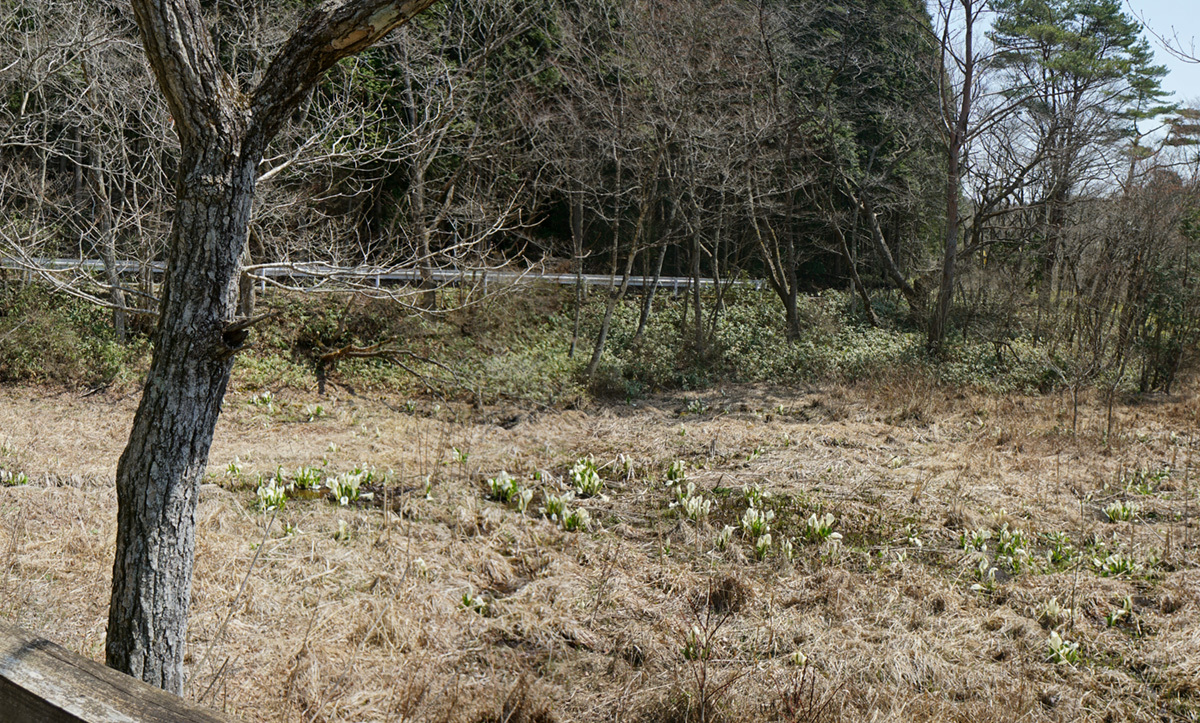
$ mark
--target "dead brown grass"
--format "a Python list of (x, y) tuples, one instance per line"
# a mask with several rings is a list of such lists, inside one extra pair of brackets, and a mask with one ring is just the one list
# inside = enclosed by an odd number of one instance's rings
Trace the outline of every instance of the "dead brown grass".
[[(909, 721), (1197, 720), (1200, 715), (1200, 537), (1197, 532), (1197, 400), (1194, 394), (1122, 406), (1110, 439), (1104, 408), (1087, 400), (1074, 431), (1069, 400), (1057, 397), (990, 397), (943, 389), (920, 379), (897, 379), (803, 392), (734, 387), (702, 394), (704, 413), (688, 412), (693, 397), (659, 397), (638, 405), (517, 414), (511, 409), (476, 410), (386, 398), (325, 398), (284, 389), (270, 408), (231, 394), (213, 447), (209, 482), (200, 490), (188, 693), (249, 720), (547, 721), (750, 720)], [(115, 507), (111, 479), (136, 399), (0, 389), (0, 462), (21, 467), (34, 481), (25, 487), (0, 487), (0, 614), (93, 658), (102, 656)], [(535, 513), (541, 492), (525, 515), (485, 498), (483, 480), (503, 470), (526, 478), (539, 469), (561, 475), (576, 458), (590, 454), (605, 468), (606, 495), (583, 502), (595, 521), (591, 533), (566, 533)], [(1038, 557), (1050, 549), (1042, 534), (1064, 531), (1075, 548), (1123, 552), (1145, 567), (1138, 575), (1103, 577), (1094, 571), (1090, 551), (1064, 566), (997, 575), (984, 591), (975, 591), (975, 562), (959, 545), (963, 531), (1024, 529)], [(373, 502), (345, 509), (320, 501), (293, 501), (274, 519), (252, 508), (254, 476), (324, 462), (334, 472), (364, 464), (393, 471), (390, 484)], [(723, 553), (714, 549), (715, 535), (744, 512), (743, 485), (761, 484), (775, 512), (776, 553), (759, 563), (739, 535)], [(686, 460), (689, 480), (716, 502), (707, 522), (680, 518), (662, 480), (671, 461)], [(1043, 610), (1051, 598), (1073, 611), (1057, 628), (1081, 647), (1079, 665), (1050, 664)], [(833, 512), (843, 544), (807, 544), (800, 539), (808, 514)], [(1101, 510), (1117, 498), (1141, 505), (1136, 523), (1109, 523)], [(1126, 488), (1136, 473), (1172, 470), (1143, 494)], [(696, 626), (709, 638), (705, 656), (683, 654)], [(1128, 597), (1135, 615), (1110, 628), (1104, 619)], [(777, 554), (783, 536), (797, 536), (794, 561)], [(486, 603), (486, 610), (463, 607), (464, 592)], [(237, 598), (256, 548), (265, 538), (258, 560)], [(224, 471), (236, 457), (244, 470), (238, 479)], [(631, 474), (621, 472), (618, 454), (631, 459)]]

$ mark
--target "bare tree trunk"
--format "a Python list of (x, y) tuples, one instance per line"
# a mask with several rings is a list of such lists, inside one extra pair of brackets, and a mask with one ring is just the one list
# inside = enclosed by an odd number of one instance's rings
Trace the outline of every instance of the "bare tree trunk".
[(418, 265), (421, 278), (421, 286), (424, 291), (421, 295), (420, 305), (426, 310), (434, 310), (437, 306), (435, 285), (431, 265), (431, 233), (426, 216), (426, 188), (425, 177), (428, 163), (419, 160), (411, 174), (409, 191), (411, 216), (412, 222), (418, 225)]
[(112, 305), (114, 336), (119, 343), (125, 343), (127, 336), (127, 316), (125, 298), (121, 288), (121, 280), (117, 266), (114, 221), (111, 206), (104, 204), (100, 211), (99, 229), (101, 241), (99, 246), (109, 288), (109, 295)]
[(127, 317), (125, 300), (117, 267), (115, 235), (115, 221), (107, 183), (102, 170), (99, 166), (100, 158), (99, 148), (93, 144), (91, 170), (89, 178), (96, 210), (96, 228), (99, 238), (97, 245), (104, 267), (106, 279), (109, 286), (109, 297), (112, 304), (114, 334), (117, 341), (124, 344), (127, 336)]
[[(134, 301), (135, 308), (144, 311), (152, 311), (154, 307), (154, 256), (151, 243), (147, 238), (145, 231), (141, 209), (139, 186), (136, 178), (131, 185), (134, 231), (136, 236), (137, 278), (137, 294)], [(156, 320), (151, 314), (138, 314), (132, 317), (133, 324), (139, 333), (151, 334)]]
[(75, 158), (74, 159), (72, 193), (76, 200), (81, 199), (84, 188), (85, 178), (84, 167), (85, 157), (85, 152), (81, 129), (77, 126), (72, 129), (72, 135), (74, 143)]
[[(598, 366), (611, 325), (611, 319), (617, 304), (624, 299), (627, 293), (631, 274), (637, 257), (642, 249), (642, 244), (647, 218), (651, 210), (654, 182), (664, 152), (660, 147), (642, 184), (642, 194), (640, 200), (640, 210), (634, 226), (628, 254), (622, 273), (620, 286), (611, 288), (601, 328), (593, 349), (593, 353), (585, 372), (588, 379), (593, 376)], [(615, 275), (620, 242), (620, 219), (619, 194), (615, 194), (614, 207), (613, 251), (613, 284), (615, 284)], [(617, 160), (617, 176), (620, 180), (622, 167), (614, 145), (614, 156)]]
[(106, 649), (106, 664), (170, 691), (181, 692), (184, 681), (183, 664), (195, 542), (195, 503), (236, 350), (244, 338), (224, 333), (236, 310), (240, 258), (251, 210), (257, 158), (239, 159), (227, 142), (225, 149), (209, 147), (203, 153), (184, 152), (166, 281), (151, 367), (126, 449), (120, 459), (117, 472), (118, 525)]
[(673, 226), (678, 205), (673, 192), (673, 185), (668, 179), (666, 207), (665, 213), (660, 214), (662, 225), (659, 231), (659, 253), (655, 262), (652, 281), (650, 287), (646, 289), (638, 324), (633, 340), (634, 344), (641, 343), (648, 321), (653, 309), (653, 303), (661, 275), (662, 269), (669, 246), (666, 236), (670, 234)]
[(625, 264), (620, 285), (611, 289), (606, 305), (605, 312), (589, 363), (585, 371), (585, 376), (590, 379), (596, 372), (602, 355), (611, 326), (611, 320), (617, 304), (623, 299), (628, 289), (630, 275), (637, 256), (636, 244), (630, 251)]
[(790, 342), (797, 342), (800, 338), (801, 334), (800, 323), (800, 318), (798, 310), (798, 296), (793, 288), (781, 296), (785, 309), (785, 338)]
[[(945, 243), (940, 287), (935, 307), (931, 317), (928, 335), (928, 347), (931, 352), (940, 354), (946, 333), (946, 328), (953, 294), (956, 275), (958, 216), (958, 174), (952, 171), (949, 176), (951, 180), (947, 185), (948, 192)], [(958, 163), (952, 163), (956, 171)]]
[[(956, 278), (957, 242), (960, 225), (959, 212), (959, 197), (961, 190), (963, 149), (966, 142), (971, 117), (975, 63), (973, 40), (974, 23), (977, 16), (973, 0), (959, 0), (966, 19), (963, 29), (963, 75), (958, 109), (953, 108), (953, 100), (943, 93), (943, 111), (946, 122), (946, 147), (947, 161), (944, 248), (941, 281), (937, 300), (929, 325), (927, 345), (931, 353), (942, 353), (947, 324)], [(942, 55), (943, 61), (951, 53), (943, 37)]]
[[(120, 288), (120, 277), (116, 265), (115, 219), (108, 182), (103, 166), (103, 156), (96, 130), (92, 127), (88, 134), (88, 146), (90, 161), (87, 182), (90, 187), (94, 206), (94, 219), (99, 238), (97, 245), (105, 270), (106, 280), (109, 286), (109, 297), (112, 304), (114, 334), (118, 342), (124, 343), (127, 335), (127, 315), (124, 295)], [(101, 112), (94, 99), (94, 92), (90, 90), (86, 94), (87, 101), (93, 113), (99, 116)], [(89, 64), (85, 60), (82, 64), (85, 79), (90, 76)]]
[[(707, 339), (712, 340), (715, 336), (721, 313), (724, 309), (725, 292), (728, 287), (722, 283), (722, 265), (720, 261), (722, 246), (721, 240), (725, 234), (725, 228), (727, 201), (727, 189), (722, 187), (721, 199), (718, 209), (717, 216), (718, 220), (713, 240), (711, 255), (712, 261), (713, 301), (708, 321)], [(728, 257), (726, 252), (726, 262)]]
[(915, 316), (923, 315), (925, 311), (925, 300), (907, 280), (897, 265), (885, 239), (878, 216), (869, 198), (864, 196), (859, 204), (864, 216), (868, 223), (868, 228), (877, 252), (884, 264), (885, 272), (908, 302), (911, 313)]
[[(417, 252), (419, 256), (418, 266), (421, 277), (421, 286), (425, 291), (421, 296), (420, 306), (428, 310), (435, 310), (437, 305), (436, 292), (431, 265), (431, 232), (426, 214), (426, 175), (432, 156), (427, 148), (412, 161), (413, 165), (409, 180), (410, 184), (409, 191), (410, 221), (418, 225), (419, 237)], [(413, 84), (412, 74), (408, 69), (408, 43), (402, 43), (403, 52), (402, 59), (405, 65), (405, 94), (409, 128), (417, 127), (417, 110)]]
[(653, 301), (655, 296), (667, 250), (667, 245), (664, 241), (661, 245), (655, 264), (651, 284), (645, 291), (638, 326), (633, 339), (633, 343), (638, 343), (642, 340), (652, 309)]
[(701, 245), (700, 236), (697, 230), (693, 229), (692, 255), (691, 262), (692, 292), (695, 309), (694, 320), (694, 340), (697, 355), (702, 358), (706, 355), (706, 351), (700, 285), (700, 265)]
[(175, 693), (181, 692), (195, 543), (195, 504), (234, 357), (248, 334), (245, 324), (235, 324), (240, 258), (246, 243), (258, 165), (263, 149), (325, 71), (341, 59), (361, 51), (430, 5), (430, 0), (399, 4), (398, 0), (349, 0), (339, 5), (323, 4), (312, 11), (282, 48), (251, 95), (241, 93), (221, 68), (198, 0), (133, 0), (132, 6), (150, 65), (168, 102), (181, 144), (174, 216), (153, 357), (128, 442), (117, 468), (118, 520), (106, 649), (106, 664)]
[(250, 244), (247, 243), (239, 260), (239, 283), (238, 292), (237, 315), (243, 318), (253, 317), (256, 304), (256, 298), (255, 281), (248, 272), (241, 270), (252, 263)]
[(870, 296), (857, 271), (857, 265), (848, 245), (845, 235), (840, 228), (835, 226), (835, 232), (839, 238), (842, 254), (848, 266), (851, 276), (853, 286), (863, 301), (865, 312), (871, 327), (878, 327), (878, 321), (873, 310)]
[(568, 352), (568, 358), (573, 358), (578, 345), (581, 309), (584, 299), (585, 288), (583, 276), (583, 203), (582, 194), (578, 193), (571, 199), (570, 214), (570, 219), (573, 249), (573, 260), (576, 272), (573, 327), (571, 343)]
[[(798, 280), (795, 267), (795, 257), (792, 237), (789, 233), (787, 241), (782, 241), (768, 224), (765, 235), (757, 216), (754, 200), (754, 189), (751, 185), (747, 190), (747, 196), (750, 200), (749, 217), (761, 255), (767, 267), (767, 281), (783, 303), (785, 311), (785, 337), (790, 342), (796, 342), (800, 337), (800, 321), (798, 311)], [(788, 203), (788, 211), (790, 215), (792, 204)]]
[(621, 231), (621, 209), (620, 202), (623, 179), (623, 166), (621, 157), (617, 152), (617, 148), (614, 141), (613, 153), (616, 177), (614, 187), (616, 191), (613, 195), (613, 242), (611, 258), (610, 283), (615, 283), (619, 260), (620, 237)]
[(431, 231), (425, 218), (425, 167), (421, 166), (414, 179), (412, 192), (414, 197), (414, 215), (420, 225), (420, 241), (419, 248), (420, 260), (419, 267), (422, 280), (422, 286), (425, 290), (421, 303), (422, 307), (429, 310), (437, 309), (436, 287), (432, 272)]

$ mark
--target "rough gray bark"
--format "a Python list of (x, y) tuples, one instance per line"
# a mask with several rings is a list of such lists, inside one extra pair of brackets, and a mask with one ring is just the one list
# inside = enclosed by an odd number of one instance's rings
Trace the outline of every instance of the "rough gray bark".
[(203, 475), (215, 425), (239, 340), (223, 333), (236, 308), (240, 245), (231, 241), (244, 234), (250, 213), (256, 163), (234, 163), (234, 158), (213, 158), (189, 159), (189, 172), (207, 176), (199, 190), (180, 183), (167, 278), (152, 364), (127, 446), (119, 461), (117, 474), (118, 528), (106, 650), (106, 664), (169, 691), (182, 692), (183, 663), (194, 551), (194, 515), (198, 484)]
[(195, 504), (234, 357), (248, 331), (236, 322), (240, 258), (245, 248), (259, 161), (265, 147), (324, 72), (340, 59), (361, 51), (430, 5), (433, 0), (325, 2), (308, 16), (268, 68), (258, 87), (244, 96), (220, 66), (198, 0), (132, 0), (147, 56), (169, 105), (181, 145), (175, 217), (169, 243), (168, 264), (151, 367), (117, 475), (118, 525), (106, 654), (106, 664), (165, 689), (181, 693), (184, 681), (183, 660), (194, 554)]

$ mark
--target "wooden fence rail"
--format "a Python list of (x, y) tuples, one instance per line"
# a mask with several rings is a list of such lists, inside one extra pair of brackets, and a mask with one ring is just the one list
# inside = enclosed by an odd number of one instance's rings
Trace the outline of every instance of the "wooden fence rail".
[(219, 712), (199, 706), (69, 651), (39, 636), (0, 621), (0, 723), (229, 723), (233, 721)]

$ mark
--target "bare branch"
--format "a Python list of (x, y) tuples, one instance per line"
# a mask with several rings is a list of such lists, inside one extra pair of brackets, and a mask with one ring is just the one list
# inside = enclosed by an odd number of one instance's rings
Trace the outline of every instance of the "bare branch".
[(267, 69), (262, 80), (252, 94), (250, 109), (253, 117), (252, 126), (247, 136), (253, 147), (261, 148), (272, 138), (326, 70), (342, 59), (356, 54), (376, 43), (390, 32), (433, 4), (433, 0), (350, 0), (346, 3), (327, 0), (300, 25)]

